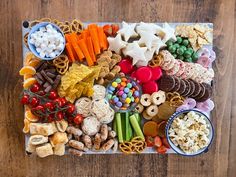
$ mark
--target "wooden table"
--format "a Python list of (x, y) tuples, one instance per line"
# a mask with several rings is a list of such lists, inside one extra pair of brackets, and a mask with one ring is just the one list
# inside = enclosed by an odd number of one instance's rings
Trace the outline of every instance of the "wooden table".
[[(178, 177), (182, 176), (191, 177), (216, 176), (218, 177), (235, 176), (236, 172), (236, 161), (235, 157), (236, 149), (236, 110), (235, 106), (236, 98), (235, 88), (236, 84), (235, 70), (236, 64), (234, 60), (235, 51), (235, 0), (205, 0), (197, 0), (193, 1), (175, 0), (156, 1), (152, 0), (105, 0), (101, 1), (89, 0), (0, 0), (0, 70), (0, 141), (0, 177), (17, 176), (48, 176), (52, 177), (65, 176), (107, 176), (111, 177), (116, 176), (143, 176)], [(214, 67), (216, 74), (214, 85), (214, 98), (216, 106), (213, 112), (213, 121), (216, 131), (216, 135), (214, 143), (207, 154), (192, 158), (186, 158), (175, 155), (85, 155), (80, 158), (70, 156), (58, 157), (54, 156), (43, 159), (32, 157), (27, 157), (24, 152), (24, 134), (22, 133), (23, 123), (23, 109), (18, 100), (19, 95), (22, 89), (22, 78), (17, 74), (22, 65), (22, 49), (21, 22), (26, 19), (36, 19), (43, 17), (48, 17), (57, 18), (60, 20), (70, 20), (77, 17), (83, 21), (112, 21), (120, 22), (123, 20), (131, 22), (138, 22), (142, 21), (149, 22), (214, 22), (214, 48), (217, 54), (217, 59)]]

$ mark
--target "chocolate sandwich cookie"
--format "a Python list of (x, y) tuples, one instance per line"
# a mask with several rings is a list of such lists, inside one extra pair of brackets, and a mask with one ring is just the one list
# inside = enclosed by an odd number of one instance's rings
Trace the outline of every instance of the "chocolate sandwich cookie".
[(190, 84), (190, 91), (187, 96), (189, 97), (190, 96), (194, 93), (195, 89), (195, 85), (192, 79), (188, 79), (188, 80)]
[(186, 87), (186, 83), (181, 79), (180, 80), (180, 89), (179, 87), (178, 92), (181, 96), (185, 91)]
[(185, 82), (186, 86), (184, 93), (180, 94), (184, 97), (185, 97), (189, 94), (191, 90), (190, 91), (191, 87), (190, 89), (191, 86), (188, 80), (182, 80)]
[(173, 76), (164, 75), (160, 78), (162, 79), (159, 79), (158, 83), (159, 89), (164, 91), (168, 92), (174, 89), (175, 85), (175, 81), (173, 77)]
[(193, 80), (191, 81), (194, 83), (195, 87), (194, 92), (189, 96), (193, 98), (197, 96), (198, 96), (199, 92), (200, 94), (201, 88), (201, 87), (199, 83)]
[(200, 88), (201, 86), (200, 93), (195, 97), (194, 97), (196, 101), (198, 101), (204, 96), (205, 92), (205, 87), (201, 82), (200, 84)]
[(211, 85), (210, 85), (206, 83), (202, 83), (202, 84), (205, 88), (205, 92), (203, 96), (196, 101), (203, 102), (205, 101), (212, 96), (212, 89)]
[(178, 92), (178, 90), (179, 90), (181, 85), (180, 84), (180, 79), (177, 77), (173, 76), (173, 77), (175, 81), (175, 85), (173, 89), (172, 88), (171, 92)]

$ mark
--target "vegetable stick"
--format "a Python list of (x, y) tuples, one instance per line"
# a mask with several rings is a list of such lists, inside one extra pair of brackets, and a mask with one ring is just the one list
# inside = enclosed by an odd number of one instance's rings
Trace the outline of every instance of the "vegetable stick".
[(72, 49), (72, 45), (71, 47), (70, 43), (66, 43), (66, 52), (68, 56), (70, 61), (73, 62), (75, 61), (75, 59)]
[(97, 24), (89, 24), (88, 27), (88, 29), (97, 28)]
[(128, 118), (130, 118), (130, 121), (133, 128), (137, 135), (138, 136), (139, 136), (144, 140), (145, 140), (144, 136), (138, 122), (135, 115), (132, 115)]
[(75, 33), (71, 33), (70, 37), (71, 43), (73, 47), (74, 48), (76, 53), (79, 58), (79, 59), (81, 62), (84, 57), (84, 55), (79, 46), (77, 43), (77, 38)]
[(65, 38), (67, 43), (71, 42), (70, 41), (70, 34), (65, 34)]
[(91, 57), (94, 62), (96, 62), (96, 58), (94, 52), (92, 41), (91, 37), (89, 36), (86, 40), (87, 47)]
[(89, 28), (89, 32), (93, 43), (94, 49), (96, 55), (99, 54), (100, 54), (100, 48), (99, 41), (98, 37), (97, 30), (96, 28)]
[(122, 127), (121, 122), (121, 115), (122, 114), (118, 113), (116, 115), (116, 120), (118, 135), (118, 139), (121, 144), (123, 141)]
[(100, 48), (104, 50), (105, 48), (105, 42), (103, 34), (104, 33), (102, 27), (99, 27), (97, 28), (99, 41)]
[(78, 44), (82, 51), (85, 57), (88, 64), (88, 66), (90, 66), (94, 65), (94, 63), (91, 57), (90, 56), (89, 51), (88, 51), (85, 39), (82, 39), (78, 41)]
[(105, 46), (104, 50), (106, 50), (108, 47), (108, 43), (106, 34), (103, 32), (103, 36), (104, 40), (103, 38)]
[(85, 31), (82, 31), (81, 35), (82, 39), (85, 39), (90, 36), (90, 35), (88, 30), (83, 30)]
[(78, 60), (78, 56), (77, 56), (76, 52), (71, 43), (71, 35), (70, 34), (66, 34), (65, 36), (67, 43), (70, 43), (71, 49), (75, 60)]

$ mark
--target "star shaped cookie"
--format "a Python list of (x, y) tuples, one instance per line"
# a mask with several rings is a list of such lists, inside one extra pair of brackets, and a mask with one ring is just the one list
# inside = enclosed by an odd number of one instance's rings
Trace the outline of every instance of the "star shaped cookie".
[(122, 27), (117, 33), (121, 34), (121, 36), (124, 36), (125, 41), (128, 41), (130, 37), (137, 37), (138, 35), (135, 31), (136, 23), (130, 24), (130, 25), (127, 23), (123, 21), (122, 23)]
[(137, 41), (132, 42), (134, 43), (129, 43), (127, 47), (123, 51), (124, 54), (129, 56), (132, 57), (133, 61), (132, 64), (134, 65), (139, 61), (146, 61), (145, 52), (147, 51), (147, 47), (140, 47)]
[(127, 44), (127, 42), (126, 42), (121, 39), (121, 35), (119, 34), (117, 34), (115, 38), (111, 37), (108, 37), (107, 39), (109, 43), (109, 47), (108, 49), (117, 53), (118, 54), (120, 54), (121, 49), (123, 49)]
[(158, 38), (156, 35), (155, 35), (149, 32), (144, 31), (140, 31), (140, 33), (139, 33), (141, 37), (138, 42), (140, 44), (145, 44), (146, 48), (147, 47), (150, 51), (153, 44), (154, 41), (159, 39)]
[(165, 43), (170, 39), (171, 39), (175, 41), (176, 41), (175, 30), (174, 28), (171, 28), (169, 24), (165, 22), (163, 26), (163, 31), (165, 35), (164, 34), (163, 42)]
[(155, 49), (155, 53), (158, 54), (160, 49), (166, 46), (166, 44), (162, 41), (160, 37), (157, 37), (157, 40), (153, 41), (153, 48)]

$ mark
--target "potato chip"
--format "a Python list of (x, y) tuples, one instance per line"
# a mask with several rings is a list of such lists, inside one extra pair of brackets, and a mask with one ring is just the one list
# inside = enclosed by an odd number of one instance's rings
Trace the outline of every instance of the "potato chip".
[(81, 97), (82, 95), (85, 96), (89, 97), (93, 95), (93, 86), (95, 79), (97, 79), (100, 72), (101, 67), (97, 66), (89, 67), (81, 64), (81, 65), (74, 63), (72, 65), (67, 72), (63, 75), (61, 79), (61, 83), (58, 88), (58, 92), (59, 96), (63, 96), (69, 101), (73, 103), (75, 99)]

